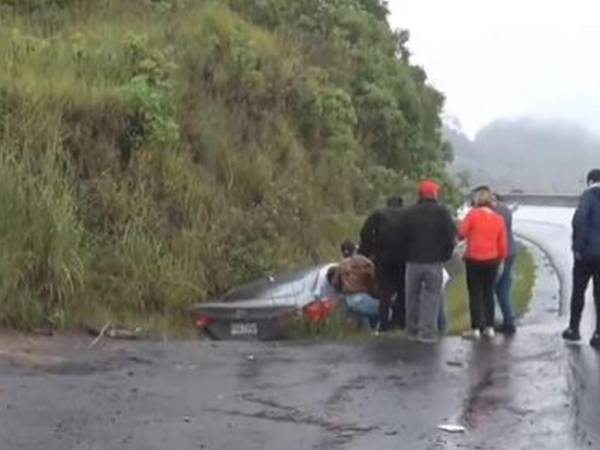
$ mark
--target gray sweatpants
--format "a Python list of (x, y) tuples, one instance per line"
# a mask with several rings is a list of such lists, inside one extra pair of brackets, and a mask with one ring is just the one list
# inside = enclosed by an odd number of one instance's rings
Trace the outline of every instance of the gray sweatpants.
[(437, 327), (439, 311), (443, 300), (443, 273), (444, 267), (442, 263), (424, 264), (408, 262), (406, 266), (406, 328), (409, 333), (425, 338), (431, 338), (437, 336)]

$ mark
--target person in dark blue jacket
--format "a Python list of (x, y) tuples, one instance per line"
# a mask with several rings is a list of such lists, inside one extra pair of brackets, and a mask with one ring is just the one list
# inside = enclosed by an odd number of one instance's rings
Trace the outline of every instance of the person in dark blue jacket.
[(588, 187), (581, 196), (572, 221), (573, 232), (572, 237), (572, 248), (574, 257), (573, 274), (573, 282), (571, 302), (571, 313), (569, 327), (561, 334), (565, 340), (576, 341), (581, 339), (579, 329), (585, 298), (585, 293), (590, 280), (593, 279), (593, 295), (596, 308), (596, 329), (589, 343), (596, 348), (600, 348), (600, 168), (589, 171), (587, 178)]

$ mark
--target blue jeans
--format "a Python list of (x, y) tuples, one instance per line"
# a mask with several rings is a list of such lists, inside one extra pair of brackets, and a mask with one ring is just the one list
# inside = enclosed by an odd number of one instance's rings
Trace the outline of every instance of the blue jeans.
[(514, 325), (514, 314), (512, 308), (512, 278), (513, 280), (512, 270), (516, 256), (509, 256), (505, 261), (503, 270), (498, 279), (495, 287), (495, 291), (500, 309), (503, 317), (503, 321), (505, 325)]
[(345, 299), (346, 305), (350, 313), (361, 319), (366, 317), (372, 329), (375, 329), (377, 325), (379, 317), (379, 301), (367, 293), (356, 293), (352, 294), (346, 294)]
[(443, 301), (440, 306), (437, 323), (438, 321), (438, 330), (441, 335), (445, 334), (445, 333), (447, 329), (447, 318), (445, 312), (445, 306)]

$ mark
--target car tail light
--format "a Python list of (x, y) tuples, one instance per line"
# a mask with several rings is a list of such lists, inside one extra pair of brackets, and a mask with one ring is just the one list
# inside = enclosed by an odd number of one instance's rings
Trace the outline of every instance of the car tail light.
[(334, 310), (337, 305), (337, 299), (332, 297), (314, 301), (311, 303), (304, 307), (303, 311), (305, 318), (312, 322), (317, 323), (321, 322)]
[(215, 319), (209, 316), (205, 315), (198, 315), (196, 318), (195, 323), (197, 327), (202, 328), (206, 327), (210, 325), (215, 322)]

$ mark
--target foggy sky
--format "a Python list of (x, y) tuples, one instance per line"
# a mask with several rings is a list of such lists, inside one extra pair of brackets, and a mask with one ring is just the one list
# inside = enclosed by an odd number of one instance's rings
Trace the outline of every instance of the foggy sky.
[(494, 119), (530, 116), (546, 119), (563, 119), (577, 122), (600, 135), (600, 19), (600, 2), (580, 0), (389, 0), (392, 27), (407, 28), (411, 31), (410, 48), (413, 54), (413, 61), (425, 67), (431, 83), (446, 95), (446, 114), (458, 116), (465, 131), (471, 136)]

